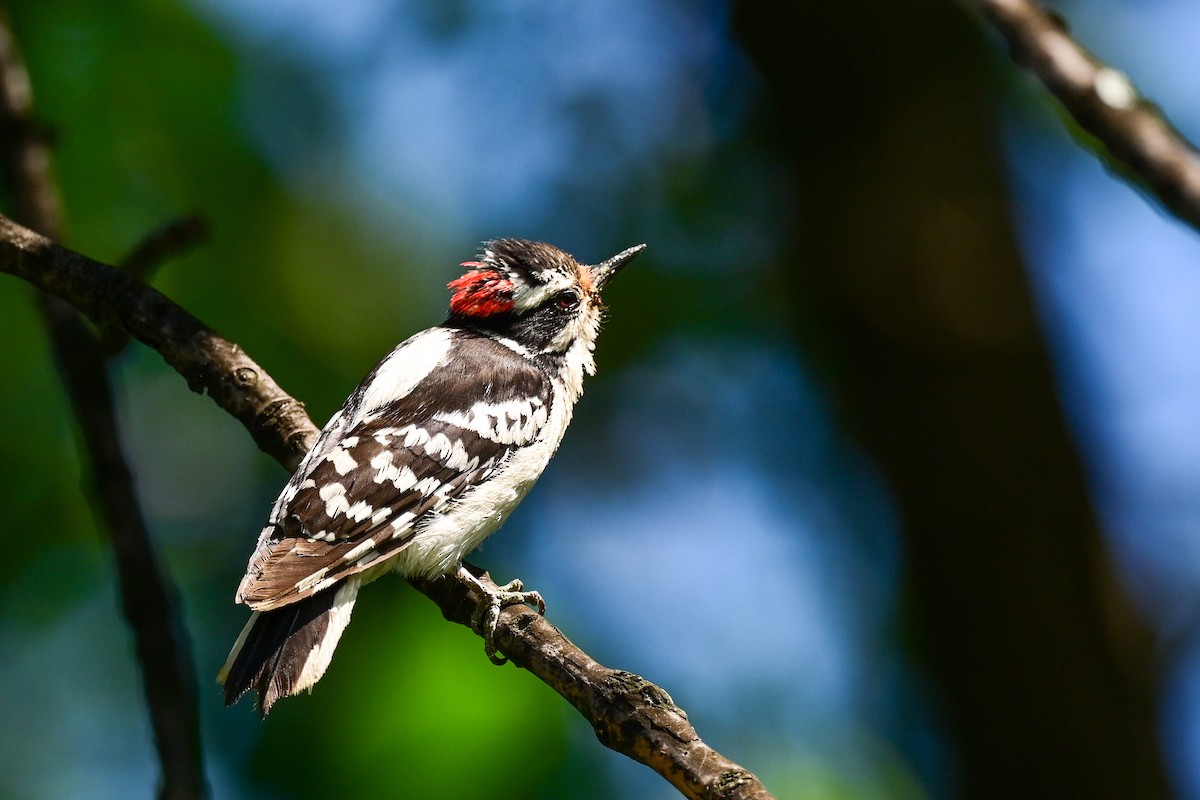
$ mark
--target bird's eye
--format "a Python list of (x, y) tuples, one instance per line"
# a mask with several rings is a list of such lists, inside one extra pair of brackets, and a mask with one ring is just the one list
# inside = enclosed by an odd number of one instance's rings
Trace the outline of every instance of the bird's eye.
[(579, 295), (575, 292), (570, 290), (559, 293), (555, 298), (555, 303), (560, 309), (568, 310), (576, 308), (579, 304), (580, 300)]

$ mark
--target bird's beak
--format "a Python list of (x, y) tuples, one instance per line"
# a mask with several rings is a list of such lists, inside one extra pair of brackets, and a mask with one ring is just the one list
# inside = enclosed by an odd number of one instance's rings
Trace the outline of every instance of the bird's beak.
[(646, 249), (646, 244), (640, 244), (629, 248), (597, 265), (589, 266), (594, 290), (601, 291), (613, 276), (635, 257)]

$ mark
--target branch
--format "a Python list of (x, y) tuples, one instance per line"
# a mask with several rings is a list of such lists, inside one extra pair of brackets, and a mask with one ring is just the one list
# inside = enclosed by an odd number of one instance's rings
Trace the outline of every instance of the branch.
[[(242, 421), (260, 447), (289, 469), (294, 469), (318, 433), (299, 402), (289, 396), (237, 346), (224, 339), (160, 293), (118, 270), (63, 248), (0, 216), (0, 269), (70, 302), (97, 324), (127, 329), (137, 338), (159, 351), (195, 391), (207, 391), (220, 405)], [(756, 777), (706, 746), (664, 690), (633, 674), (600, 666), (540, 616), (511, 607), (502, 613), (495, 637), (503, 653), (563, 696), (591, 723), (602, 743), (653, 768), (689, 797), (756, 800), (771, 798)], [(468, 625), (479, 599), (471, 585), (451, 577), (432, 582), (409, 581), (440, 606), (448, 619)]]
[[(192, 248), (208, 236), (208, 224), (196, 213), (163, 225), (141, 240), (117, 265), (123, 270), (139, 281), (148, 282), (151, 276), (165, 261)], [(130, 336), (126, 331), (108, 328), (101, 331), (102, 346), (110, 358), (121, 352), (129, 342)]]
[[(70, 305), (43, 294), (39, 304), (81, 430), (101, 512), (115, 560), (123, 611), (132, 628), (162, 773), (160, 797), (169, 800), (188, 800), (205, 795), (205, 787), (196, 689), (191, 657), (175, 611), (177, 604), (172, 583), (160, 570), (121, 446), (104, 353), (97, 338)], [(5, 9), (0, 9), (0, 154), (6, 187), (19, 216), (51, 237), (60, 238), (62, 226), (61, 199), (51, 171), (51, 154), (46, 140), (33, 121), (32, 87), (11, 31)]]
[(1062, 20), (1030, 0), (969, 0), (1006, 39), (1016, 62), (1032, 70), (1082, 128), (1096, 138), (1116, 161), (1177, 217), (1200, 231), (1200, 154), (1167, 120), (1158, 108), (1143, 98), (1123, 74), (1094, 57), (1069, 35)]
[(196, 685), (192, 658), (178, 611), (179, 600), (171, 579), (162, 569), (142, 516), (134, 482), (122, 450), (103, 351), (97, 339), (71, 307), (51, 297), (53, 304), (45, 304), (50, 333), (78, 422), (96, 490), (96, 497), (113, 554), (122, 609), (132, 631), (162, 773), (159, 798), (185, 800), (205, 796), (205, 788)]
[(99, 327), (126, 331), (161, 354), (186, 380), (191, 390), (207, 394), (248, 429), (258, 446), (289, 469), (294, 469), (318, 433), (300, 403), (284, 392), (269, 375), (234, 344), (217, 335), (203, 323), (160, 293), (123, 271), (75, 253), (6, 218), (0, 216), (0, 271), (10, 273), (71, 304)]
[(166, 223), (146, 236), (120, 261), (119, 266), (141, 281), (148, 281), (149, 275), (165, 261), (190, 249), (208, 237), (208, 226), (204, 219), (197, 214), (191, 214), (185, 217)]
[[(587, 655), (546, 619), (526, 606), (511, 606), (502, 610), (495, 640), (501, 652), (516, 665), (531, 672), (571, 703), (591, 723), (600, 743), (649, 767), (671, 782), (685, 797), (754, 800), (767, 800), (772, 797), (756, 777), (703, 742), (683, 711), (662, 688), (635, 674), (603, 666)], [(410, 579), (412, 585), (439, 605), (445, 618), (483, 634), (476, 617), (481, 598), (467, 583), (442, 577), (436, 580)], [(471, 571), (492, 588), (497, 588), (487, 573), (470, 566)]]

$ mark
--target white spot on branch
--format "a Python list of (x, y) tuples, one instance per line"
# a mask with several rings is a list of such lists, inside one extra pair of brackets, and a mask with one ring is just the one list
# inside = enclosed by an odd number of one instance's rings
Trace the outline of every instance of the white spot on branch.
[(1110, 67), (1104, 67), (1097, 71), (1094, 81), (1094, 87), (1096, 94), (1101, 101), (1110, 107), (1119, 110), (1124, 110), (1130, 108), (1137, 102), (1138, 94), (1136, 89), (1125, 75), (1119, 71)]

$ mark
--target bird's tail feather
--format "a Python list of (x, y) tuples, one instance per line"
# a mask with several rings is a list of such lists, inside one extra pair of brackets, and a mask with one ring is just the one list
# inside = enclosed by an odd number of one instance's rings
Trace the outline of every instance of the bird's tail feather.
[(360, 583), (355, 577), (341, 584), (291, 604), (272, 610), (254, 612), (238, 638), (218, 676), (218, 682), (224, 684), (224, 698), (227, 706), (233, 705), (250, 689), (257, 690), (259, 711), (264, 718), (277, 700), (312, 688), (326, 671), (341, 635), (349, 621)]

